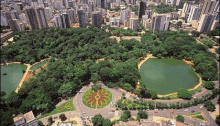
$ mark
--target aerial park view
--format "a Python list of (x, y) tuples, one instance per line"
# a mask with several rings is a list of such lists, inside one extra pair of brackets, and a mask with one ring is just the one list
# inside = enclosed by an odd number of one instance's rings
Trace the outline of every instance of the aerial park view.
[(1, 4), (1, 115), (0, 122), (2, 126), (81, 126), (148, 126), (152, 125), (193, 126), (219, 126), (219, 120), (219, 49), (219, 0), (201, 0), (189, 1), (185, 0), (157, 1), (151, 1), (147, 0), (135, 1), (118, 0), (114, 1), (104, 0), (87, 1), (57, 0), (18, 1), (4, 0)]

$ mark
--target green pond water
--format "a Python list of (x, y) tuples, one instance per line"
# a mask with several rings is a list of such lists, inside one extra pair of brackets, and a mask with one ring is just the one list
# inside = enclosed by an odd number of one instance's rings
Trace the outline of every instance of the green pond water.
[(40, 62), (34, 65), (29, 69), (31, 70), (36, 70), (45, 65), (48, 61), (49, 60), (45, 60), (42, 62)]
[[(5, 91), (7, 95), (7, 96), (13, 91), (14, 91), (22, 78), (24, 73), (23, 74), (23, 70), (26, 70), (27, 66), (22, 64), (10, 64), (8, 65), (1, 65), (1, 91)], [(6, 75), (2, 75), (6, 73), (7, 73)]]
[(170, 93), (177, 92), (178, 89), (182, 88), (187, 89), (192, 88), (199, 83), (199, 78), (193, 69), (183, 61), (171, 58), (167, 58), (160, 59), (154, 58), (150, 58), (143, 64), (142, 65), (140, 70), (141, 78), (145, 83), (148, 89), (155, 89), (158, 93), (159, 94), (166, 94)]

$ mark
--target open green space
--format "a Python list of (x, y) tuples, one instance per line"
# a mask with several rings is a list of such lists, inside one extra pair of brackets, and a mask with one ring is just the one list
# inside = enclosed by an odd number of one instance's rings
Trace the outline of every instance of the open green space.
[(95, 91), (91, 89), (89, 90), (88, 90), (84, 93), (82, 101), (83, 101), (84, 105), (85, 105), (90, 108), (102, 108), (106, 106), (111, 102), (112, 98), (112, 94), (109, 90), (105, 89), (101, 89), (97, 91)]
[(49, 113), (47, 113), (38, 118), (39, 119), (44, 118), (44, 117), (59, 113), (68, 111), (72, 111), (76, 110), (73, 103), (73, 98), (71, 98), (71, 99), (62, 104), (54, 109), (54, 110)]
[(154, 58), (150, 58), (142, 65), (140, 71), (141, 79), (145, 82), (146, 86), (150, 89), (154, 89), (160, 94), (166, 94), (175, 92), (179, 89), (182, 88), (187, 89), (192, 88), (199, 83), (199, 79), (197, 75), (193, 69), (187, 65), (184, 61), (171, 58), (166, 58), (160, 59)]
[(1, 65), (1, 91), (2, 91), (6, 92), (7, 96), (13, 91), (14, 91), (22, 78), (25, 71), (27, 67), (26, 65), (20, 64), (10, 64), (8, 65)]
[(201, 114), (201, 112), (196, 112), (192, 114), (188, 114), (187, 116), (191, 116), (193, 118), (199, 119), (205, 121), (206, 120)]
[(45, 60), (43, 61), (38, 63), (34, 65), (29, 69), (31, 70), (36, 70), (45, 65), (48, 61), (49, 60)]

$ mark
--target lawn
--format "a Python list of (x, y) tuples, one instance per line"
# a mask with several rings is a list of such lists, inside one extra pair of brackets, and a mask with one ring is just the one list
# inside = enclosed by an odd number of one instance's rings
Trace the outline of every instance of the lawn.
[(39, 119), (44, 118), (44, 117), (59, 113), (68, 111), (72, 111), (76, 110), (73, 103), (73, 98), (71, 98), (71, 99), (62, 104), (49, 113), (47, 113), (38, 118)]
[(192, 118), (200, 119), (201, 120), (206, 121), (205, 117), (204, 119), (202, 115), (194, 115), (196, 116), (192, 116)]
[(193, 118), (199, 119), (205, 121), (207, 120), (202, 116), (201, 112), (196, 112), (192, 114), (188, 114), (187, 116), (191, 116)]
[(192, 114), (188, 114), (187, 116), (192, 116), (200, 114), (202, 112), (196, 112)]

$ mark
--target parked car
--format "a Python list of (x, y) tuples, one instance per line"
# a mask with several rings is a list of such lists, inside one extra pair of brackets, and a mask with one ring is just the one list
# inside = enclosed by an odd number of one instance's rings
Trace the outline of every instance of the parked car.
[(188, 111), (188, 109), (183, 110), (186, 111)]
[(203, 108), (203, 106), (200, 106), (200, 108)]
[(57, 116), (53, 118), (55, 119), (59, 118), (57, 117)]

